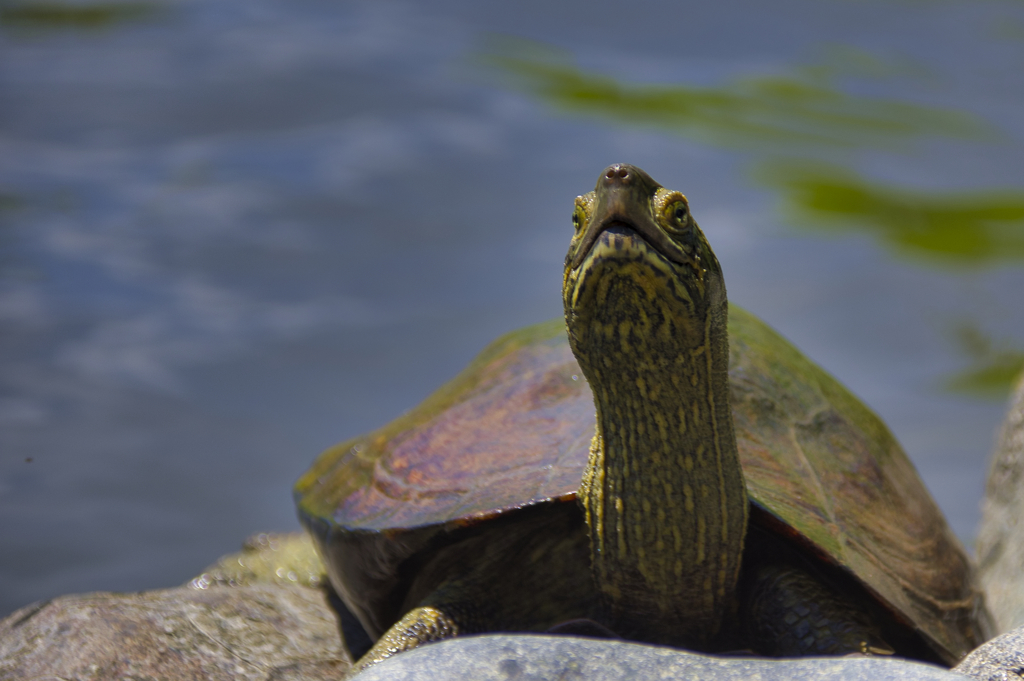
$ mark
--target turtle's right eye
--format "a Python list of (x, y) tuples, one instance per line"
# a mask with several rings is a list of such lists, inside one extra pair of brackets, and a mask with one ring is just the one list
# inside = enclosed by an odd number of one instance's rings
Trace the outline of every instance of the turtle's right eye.
[(579, 232), (582, 228), (585, 222), (585, 216), (582, 206), (577, 205), (574, 210), (572, 217), (572, 223), (575, 231)]

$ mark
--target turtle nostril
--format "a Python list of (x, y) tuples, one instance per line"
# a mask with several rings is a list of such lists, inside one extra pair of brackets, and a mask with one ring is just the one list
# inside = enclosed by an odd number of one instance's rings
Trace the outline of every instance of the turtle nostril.
[(603, 177), (607, 183), (611, 184), (628, 183), (631, 179), (631, 173), (628, 166), (617, 164), (607, 167)]

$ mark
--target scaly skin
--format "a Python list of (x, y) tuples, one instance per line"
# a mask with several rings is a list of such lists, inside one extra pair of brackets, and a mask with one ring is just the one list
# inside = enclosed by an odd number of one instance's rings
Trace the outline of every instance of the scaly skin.
[(607, 607), (612, 628), (631, 638), (702, 648), (716, 635), (735, 597), (747, 521), (748, 502), (732, 424), (728, 384), (727, 300), (721, 269), (702, 232), (690, 216), (685, 196), (663, 188), (641, 170), (629, 165), (612, 165), (602, 174), (595, 191), (576, 199), (576, 232), (567, 256), (563, 282), (563, 298), (570, 345), (593, 391), (597, 414), (597, 429), (579, 494), (590, 531), (592, 566)]

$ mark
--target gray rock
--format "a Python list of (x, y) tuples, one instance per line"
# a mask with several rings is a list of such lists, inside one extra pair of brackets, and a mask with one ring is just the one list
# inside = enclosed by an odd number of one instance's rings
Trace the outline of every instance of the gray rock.
[(983, 515), (977, 543), (981, 583), (999, 631), (1004, 632), (1024, 625), (1024, 374), (1017, 385), (995, 452), (989, 473), (983, 505)]
[(187, 587), (131, 594), (101, 593), (67, 596), (19, 610), (0, 623), (0, 679), (58, 678), (73, 679), (224, 679), (338, 679), (350, 664), (341, 648), (337, 625), (321, 594), (310, 589), (263, 584), (232, 588), (220, 586), (201, 591)]
[(814, 681), (848, 681), (859, 679), (874, 681), (965, 681), (963, 676), (935, 666), (888, 658), (810, 658), (783, 660), (743, 657), (708, 657), (668, 648), (623, 642), (562, 636), (523, 635), (485, 635), (458, 638), (424, 646), (395, 656), (363, 671), (354, 677), (357, 681), (435, 681), (442, 679), (477, 681), (563, 681), (688, 680), (716, 681), (727, 680), (789, 681), (795, 679)]
[(320, 572), (314, 580), (307, 547), (295, 537), (261, 535), (240, 554), (229, 555), (184, 587), (133, 594), (100, 593), (66, 596), (23, 608), (0, 622), (0, 679), (89, 679), (234, 680), (339, 679), (352, 664), (341, 645), (337, 619), (327, 603), (326, 591), (308, 586), (321, 581)]
[(1020, 681), (1024, 676), (1024, 626), (998, 637), (980, 646), (966, 657), (954, 670), (981, 681)]

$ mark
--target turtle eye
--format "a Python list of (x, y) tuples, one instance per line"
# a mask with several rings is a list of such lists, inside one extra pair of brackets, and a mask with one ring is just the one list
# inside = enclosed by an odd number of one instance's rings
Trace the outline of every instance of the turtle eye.
[(572, 221), (575, 232), (579, 232), (583, 225), (585, 220), (582, 208), (577, 205), (574, 210), (572, 217)]
[(685, 224), (688, 213), (688, 208), (684, 202), (678, 201), (671, 204), (669, 213), (673, 217), (677, 224), (681, 225)]
[(664, 228), (674, 234), (684, 234), (691, 228), (691, 221), (688, 203), (684, 196), (674, 191), (662, 201), (660, 208), (660, 221)]

